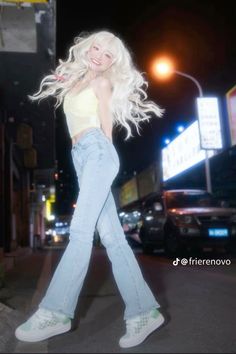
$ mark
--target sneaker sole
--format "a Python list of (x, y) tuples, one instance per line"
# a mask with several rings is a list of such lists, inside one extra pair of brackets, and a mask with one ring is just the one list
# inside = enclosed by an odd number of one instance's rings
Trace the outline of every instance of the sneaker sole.
[(52, 330), (51, 331), (44, 335), (38, 336), (26, 336), (28, 335), (22, 332), (18, 333), (16, 329), (15, 335), (18, 340), (26, 342), (36, 342), (45, 340), (56, 335), (62, 334), (69, 331), (71, 328), (71, 322), (68, 323), (61, 328), (56, 329)]
[(126, 343), (119, 342), (120, 347), (123, 348), (127, 348), (139, 345), (140, 344), (154, 331), (158, 328), (164, 323), (165, 319), (161, 313), (155, 321), (153, 321), (153, 322), (143, 334), (143, 335), (137, 338), (136, 340), (130, 341), (126, 345)]

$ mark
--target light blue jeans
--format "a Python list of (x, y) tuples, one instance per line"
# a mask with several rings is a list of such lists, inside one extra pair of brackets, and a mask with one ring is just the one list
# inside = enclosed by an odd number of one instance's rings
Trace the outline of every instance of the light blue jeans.
[(79, 295), (88, 269), (93, 243), (93, 238), (96, 227), (102, 243), (105, 247), (109, 258), (112, 264), (112, 269), (117, 285), (125, 304), (124, 320), (155, 308), (160, 307), (144, 279), (132, 250), (128, 244), (118, 216), (114, 199), (111, 190), (112, 183), (119, 171), (119, 158), (114, 146), (110, 140), (100, 128), (90, 128), (72, 148), (72, 157), (79, 184), (79, 194), (70, 227), (70, 233), (69, 242), (59, 263), (45, 295), (38, 307), (61, 312), (73, 319)]

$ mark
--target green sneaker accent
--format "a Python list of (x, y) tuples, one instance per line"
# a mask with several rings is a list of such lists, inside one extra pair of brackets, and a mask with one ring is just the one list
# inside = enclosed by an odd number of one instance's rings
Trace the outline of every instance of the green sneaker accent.
[(66, 317), (68, 318), (63, 319), (62, 323), (65, 324), (69, 323), (70, 322), (70, 318)]
[(160, 314), (160, 313), (157, 309), (153, 309), (151, 315), (152, 318), (157, 318)]

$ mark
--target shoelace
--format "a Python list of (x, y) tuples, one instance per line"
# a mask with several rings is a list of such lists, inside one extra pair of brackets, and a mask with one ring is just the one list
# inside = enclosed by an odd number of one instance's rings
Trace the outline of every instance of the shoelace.
[(127, 333), (128, 335), (132, 334), (136, 334), (139, 333), (142, 328), (147, 325), (148, 321), (148, 316), (144, 315), (142, 315), (137, 318), (129, 320), (126, 321)]
[(44, 314), (40, 313), (36, 313), (34, 316), (33, 322), (34, 326), (35, 327), (40, 329), (44, 329), (45, 327), (52, 326), (58, 323), (58, 319), (52, 313), (51, 316), (47, 316)]

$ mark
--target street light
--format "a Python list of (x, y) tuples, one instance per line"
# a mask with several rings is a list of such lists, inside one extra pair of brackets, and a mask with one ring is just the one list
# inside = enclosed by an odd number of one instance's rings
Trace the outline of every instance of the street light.
[[(160, 79), (168, 79), (172, 74), (176, 74), (182, 76), (191, 80), (197, 87), (199, 93), (199, 97), (203, 97), (203, 91), (201, 86), (197, 79), (196, 79), (192, 76), (183, 72), (175, 70), (173, 62), (168, 58), (167, 57), (163, 57), (158, 59), (157, 59), (153, 62), (152, 69), (154, 75)], [(206, 182), (207, 190), (210, 194), (212, 191), (211, 179), (210, 172), (210, 168), (208, 152), (209, 151), (205, 150), (205, 166)]]
[(164, 142), (167, 146), (170, 142), (170, 139), (169, 138), (165, 138), (167, 139), (164, 139)]
[(177, 127), (177, 131), (180, 133), (182, 133), (184, 130), (184, 126), (181, 125)]
[(159, 79), (163, 79), (165, 80), (171, 76), (173, 74), (174, 70), (174, 65), (172, 61), (168, 58), (166, 57), (162, 57), (158, 59), (156, 59), (153, 63), (152, 68), (153, 74), (159, 78)]
[(183, 72), (175, 70), (173, 62), (168, 58), (167, 57), (163, 57), (155, 60), (153, 64), (153, 74), (159, 78), (164, 79), (168, 78), (173, 74), (177, 74), (184, 77), (190, 79), (197, 86), (199, 93), (199, 97), (203, 97), (203, 91), (201, 86), (199, 82), (192, 76)]

